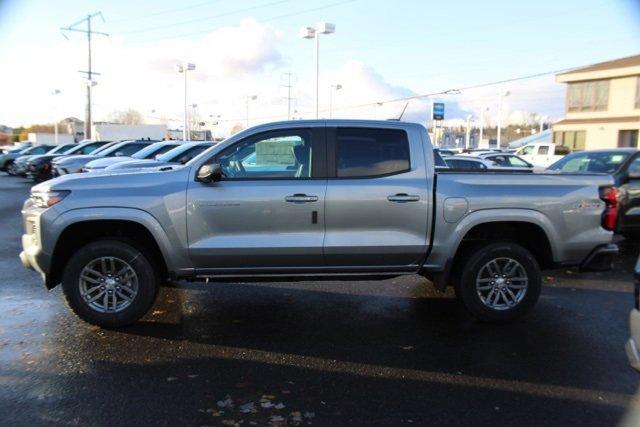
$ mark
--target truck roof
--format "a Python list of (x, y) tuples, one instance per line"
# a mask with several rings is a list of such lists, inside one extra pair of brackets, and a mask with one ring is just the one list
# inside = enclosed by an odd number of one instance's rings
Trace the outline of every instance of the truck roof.
[(300, 127), (305, 125), (318, 126), (358, 126), (393, 127), (418, 127), (424, 129), (423, 125), (418, 123), (393, 120), (377, 120), (355, 119), (311, 119), (309, 120), (295, 120), (271, 122), (254, 126), (247, 129), (251, 129), (290, 126)]

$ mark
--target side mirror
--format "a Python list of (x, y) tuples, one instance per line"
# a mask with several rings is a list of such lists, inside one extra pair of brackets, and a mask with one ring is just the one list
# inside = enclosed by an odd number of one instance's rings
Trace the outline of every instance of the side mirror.
[(215, 163), (213, 164), (206, 164), (200, 167), (196, 175), (196, 179), (204, 183), (208, 183), (220, 181), (222, 178), (222, 170), (220, 164)]

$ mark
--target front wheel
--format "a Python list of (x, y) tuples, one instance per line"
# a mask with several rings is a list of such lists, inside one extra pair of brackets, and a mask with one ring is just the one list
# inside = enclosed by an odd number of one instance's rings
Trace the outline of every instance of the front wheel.
[(62, 286), (67, 303), (77, 316), (88, 323), (107, 328), (122, 327), (136, 322), (149, 310), (154, 303), (159, 285), (157, 276), (149, 260), (142, 251), (124, 242), (112, 240), (105, 240), (88, 244), (77, 251), (71, 256), (63, 273)]
[(14, 176), (16, 175), (16, 168), (14, 163), (13, 161), (6, 165), (6, 171), (9, 175)]
[(524, 315), (532, 309), (539, 297), (541, 289), (541, 275), (539, 266), (531, 252), (517, 244), (509, 242), (489, 244), (479, 247), (462, 266), (463, 270), (459, 281), (456, 286), (456, 292), (469, 312), (481, 321), (506, 321), (515, 319)]

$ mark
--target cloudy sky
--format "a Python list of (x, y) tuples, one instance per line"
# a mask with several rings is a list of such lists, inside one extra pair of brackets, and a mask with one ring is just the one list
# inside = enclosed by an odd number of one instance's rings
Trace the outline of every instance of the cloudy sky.
[[(81, 34), (68, 33), (68, 41), (58, 29), (74, 23), (87, 14), (102, 11), (105, 21), (93, 20), (94, 30), (110, 33), (109, 37), (96, 36), (93, 45), (94, 70), (101, 73), (94, 91), (94, 120), (106, 120), (112, 111), (132, 108), (141, 112), (149, 123), (164, 121), (178, 127), (182, 116), (184, 82), (174, 65), (185, 61), (195, 63), (197, 68), (189, 77), (189, 104), (197, 104), (198, 115), (206, 121), (220, 116), (220, 133), (246, 120), (246, 96), (257, 95), (249, 104), (250, 124), (287, 118), (287, 73), (292, 73), (294, 117), (314, 118), (315, 69), (313, 41), (299, 38), (299, 27), (325, 20), (336, 24), (336, 33), (321, 37), (320, 115), (328, 118), (330, 85), (341, 84), (342, 89), (333, 93), (333, 117), (397, 118), (406, 103), (389, 100), (462, 88), (460, 94), (435, 96), (410, 101), (404, 119), (424, 123), (433, 100), (446, 102), (448, 119), (461, 120), (471, 113), (476, 119), (483, 108), (488, 121), (495, 122), (499, 92), (510, 90), (503, 107), (506, 119), (515, 122), (530, 120), (535, 113), (560, 119), (564, 106), (564, 86), (554, 82), (553, 74), (502, 84), (484, 85), (493, 82), (569, 68), (640, 53), (640, 2), (636, 0), (597, 0), (517, 2), (511, 1), (452, 1), (448, 2), (360, 0), (222, 0), (144, 1), (0, 0), (0, 125), (25, 125), (70, 116), (84, 117), (84, 84), (79, 70), (86, 69), (86, 38)], [(62, 93), (51, 97), (54, 88)]]

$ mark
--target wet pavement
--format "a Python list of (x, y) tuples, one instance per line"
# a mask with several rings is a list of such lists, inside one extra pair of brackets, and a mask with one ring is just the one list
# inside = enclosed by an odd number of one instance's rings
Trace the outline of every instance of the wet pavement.
[(567, 269), (546, 274), (542, 297), (533, 312), (521, 321), (505, 325), (475, 323), (450, 294), (440, 295), (419, 277), (373, 281), (193, 284), (180, 282), (163, 289), (152, 312), (139, 324), (117, 331), (106, 331), (78, 322), (65, 305), (60, 288), (47, 293), (36, 273), (24, 269), (19, 262), (20, 207), (30, 187), (23, 179), (0, 176), (0, 404), (0, 421), (7, 425), (141, 425), (339, 425), (343, 424), (570, 425), (614, 425), (620, 421), (635, 393), (640, 375), (629, 367), (623, 348), (628, 335), (627, 315), (632, 303), (631, 268), (640, 248), (627, 242), (613, 272), (581, 274)]

